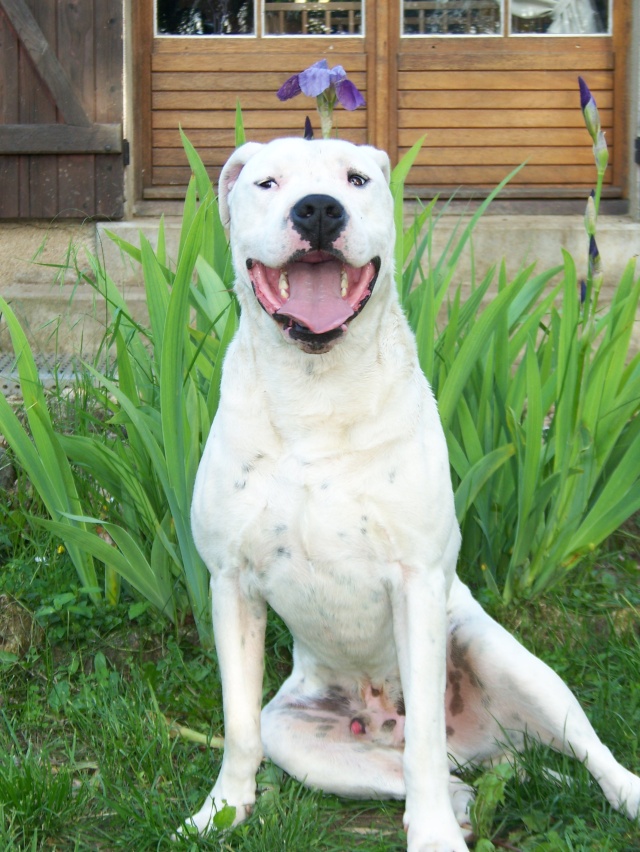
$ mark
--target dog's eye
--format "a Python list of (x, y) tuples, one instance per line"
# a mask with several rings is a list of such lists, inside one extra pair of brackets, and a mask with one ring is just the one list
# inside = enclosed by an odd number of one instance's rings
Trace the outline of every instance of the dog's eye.
[(268, 178), (263, 180), (255, 182), (257, 186), (263, 189), (270, 189), (278, 185), (277, 184), (276, 180), (272, 178)]
[(369, 182), (369, 178), (355, 172), (351, 172), (348, 177), (349, 183), (356, 187), (363, 187)]

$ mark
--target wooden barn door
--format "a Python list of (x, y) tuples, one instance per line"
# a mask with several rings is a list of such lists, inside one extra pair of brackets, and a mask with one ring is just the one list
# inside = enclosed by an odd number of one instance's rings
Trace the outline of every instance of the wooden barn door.
[[(411, 178), (423, 195), (456, 191), (461, 195), (478, 195), (492, 188), (516, 166), (527, 161), (525, 168), (511, 181), (503, 196), (530, 200), (584, 198), (596, 180), (591, 145), (580, 110), (578, 76), (585, 78), (597, 101), (610, 153), (610, 164), (606, 175), (604, 197), (620, 198), (626, 195), (626, 109), (628, 33), (631, 25), (630, 0), (405, 0), (396, 0), (399, 19), (393, 28), (399, 35), (393, 91), (396, 99), (393, 115), (397, 129), (395, 155), (401, 155), (421, 133), (427, 133), (425, 145)], [(544, 203), (535, 208), (545, 213)]]
[(0, 218), (102, 217), (117, 218), (123, 216), (122, 97), (122, 0), (0, 0)]

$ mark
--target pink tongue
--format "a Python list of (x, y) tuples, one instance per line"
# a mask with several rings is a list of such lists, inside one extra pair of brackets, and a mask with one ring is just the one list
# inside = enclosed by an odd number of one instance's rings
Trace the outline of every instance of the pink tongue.
[(289, 298), (276, 313), (288, 317), (305, 326), (314, 334), (320, 334), (339, 327), (355, 313), (347, 301), (341, 297), (341, 264), (336, 261), (326, 261), (319, 263), (306, 263), (302, 262), (291, 264), (287, 269), (289, 285)]

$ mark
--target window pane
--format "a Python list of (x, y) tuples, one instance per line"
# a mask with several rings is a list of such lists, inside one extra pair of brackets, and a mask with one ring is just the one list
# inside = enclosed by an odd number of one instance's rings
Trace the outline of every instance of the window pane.
[(403, 35), (496, 35), (502, 32), (501, 19), (502, 3), (498, 0), (403, 0)]
[(254, 35), (254, 0), (156, 0), (157, 18), (157, 33), (168, 35)]
[(309, 0), (264, 0), (265, 35), (286, 35), (290, 36), (303, 35), (317, 36), (326, 35), (362, 35), (362, 0)]
[(609, 32), (609, 7), (608, 0), (511, 0), (511, 33), (519, 34), (575, 35), (605, 33)]

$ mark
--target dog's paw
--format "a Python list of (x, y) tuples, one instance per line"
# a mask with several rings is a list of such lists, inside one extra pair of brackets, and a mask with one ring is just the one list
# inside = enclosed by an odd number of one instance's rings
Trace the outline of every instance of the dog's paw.
[(468, 852), (468, 847), (460, 834), (460, 839), (454, 838), (442, 838), (432, 839), (428, 838), (423, 841), (412, 842), (410, 840), (407, 847), (408, 852)]
[(405, 827), (407, 831), (407, 852), (468, 852), (468, 848), (461, 828), (453, 817), (444, 821), (432, 821), (427, 825), (421, 824), (416, 826), (409, 821), (405, 814)]
[(181, 836), (198, 835), (205, 835), (212, 831), (228, 829), (244, 821), (251, 813), (253, 806), (253, 802), (248, 802), (244, 804), (231, 804), (223, 794), (216, 793), (215, 789), (207, 798), (199, 811), (185, 820), (183, 824), (178, 828), (176, 834)]
[(609, 795), (605, 789), (607, 797), (614, 808), (626, 814), (631, 820), (640, 819), (640, 778), (627, 770), (623, 769), (624, 775), (624, 779), (617, 779), (617, 789), (615, 795)]
[(450, 776), (449, 787), (449, 793), (455, 818), (462, 830), (465, 840), (469, 840), (473, 833), (472, 830), (470, 814), (473, 803), (475, 799), (475, 789), (455, 776)]

